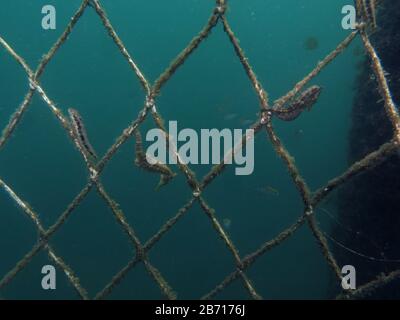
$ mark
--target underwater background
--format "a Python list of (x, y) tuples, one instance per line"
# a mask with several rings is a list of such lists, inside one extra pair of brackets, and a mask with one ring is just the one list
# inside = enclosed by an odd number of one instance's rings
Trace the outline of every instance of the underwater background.
[[(66, 116), (69, 107), (76, 108), (83, 117), (91, 143), (98, 154), (103, 155), (121, 133), (137, 116), (145, 101), (145, 95), (137, 79), (92, 8), (88, 8), (65, 43), (50, 62), (40, 79), (41, 86)], [(342, 7), (353, 1), (285, 0), (230, 0), (227, 17), (260, 81), (273, 101), (286, 93), (350, 33), (341, 27)], [(35, 94), (30, 106), (11, 138), (0, 151), (0, 177), (37, 212), (45, 228), (51, 226), (88, 181), (88, 173), (80, 154), (40, 96)], [(155, 104), (165, 121), (178, 121), (178, 129), (193, 128), (198, 132), (202, 128), (246, 128), (257, 119), (259, 108), (257, 97), (222, 27), (220, 23), (163, 88)], [(284, 164), (274, 151), (263, 130), (255, 137), (255, 170), (250, 176), (236, 176), (232, 164), (205, 190), (204, 196), (242, 256), (252, 252), (297, 220), (303, 212), (303, 203)], [(293, 122), (274, 121), (276, 130), (311, 189), (315, 190), (348, 168), (348, 147), (355, 82), (365, 57), (361, 42), (358, 38), (311, 82), (323, 88), (317, 104)], [(215, 5), (215, 1), (199, 0), (144, 1), (102, 0), (102, 4), (114, 28), (148, 80), (153, 83), (177, 55), (204, 26)], [(234, 259), (196, 202), (185, 215), (149, 252), (149, 260), (162, 274), (180, 299), (198, 299), (219, 284), (235, 268)], [(74, 271), (92, 298), (134, 255), (134, 248), (94, 187), (88, 196), (50, 240), (55, 250)], [(134, 166), (134, 139), (130, 138), (119, 150), (106, 167), (101, 178), (106, 190), (120, 207), (143, 244), (190, 199), (192, 193), (181, 172), (167, 185), (155, 192), (159, 177)], [(336, 281), (309, 228), (304, 226), (290, 238), (258, 259), (246, 272), (259, 294), (266, 299), (322, 299), (335, 297)], [(58, 38), (81, 3), (77, 0), (2, 0), (0, 14), (0, 34), (33, 69)], [(34, 224), (2, 189), (0, 195), (0, 277), (4, 276), (36, 243), (38, 235)], [(42, 250), (0, 293), (4, 299), (74, 299), (78, 297), (60, 269), (57, 273), (57, 290), (44, 291), (41, 287), (41, 266), (52, 263)], [(0, 54), (0, 127), (4, 128), (28, 89), (27, 75), (2, 47)], [(139, 263), (106, 298), (113, 299), (160, 299), (163, 294)], [(315, 211), (322, 231), (331, 234), (334, 221), (338, 217), (337, 192), (332, 192)], [(240, 280), (236, 280), (215, 297), (219, 299), (240, 299), (249, 297)], [(57, 29), (46, 31), (41, 28), (42, 6), (53, 4), (57, 10)], [(199, 180), (211, 169), (212, 165), (190, 165)], [(149, 116), (141, 127), (142, 134), (156, 125)]]

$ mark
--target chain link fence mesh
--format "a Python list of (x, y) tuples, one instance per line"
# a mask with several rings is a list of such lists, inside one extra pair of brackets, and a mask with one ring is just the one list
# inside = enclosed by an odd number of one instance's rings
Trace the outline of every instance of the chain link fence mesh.
[[(228, 5), (227, 0), (216, 0), (216, 5), (203, 29), (198, 33), (153, 84), (149, 83), (115, 31), (99, 0), (83, 0), (79, 8), (73, 16), (63, 33), (49, 51), (43, 57), (36, 70), (32, 69), (7, 41), (0, 36), (0, 44), (25, 71), (29, 82), (29, 89), (25, 96), (21, 105), (15, 111), (0, 138), (0, 152), (16, 128), (30, 104), (35, 93), (39, 94), (64, 130), (78, 148), (86, 164), (89, 175), (87, 183), (62, 213), (53, 225), (45, 229), (36, 212), (4, 181), (0, 177), (0, 185), (23, 211), (34, 223), (39, 234), (39, 240), (15, 265), (11, 270), (0, 279), (0, 290), (8, 285), (30, 262), (41, 250), (46, 251), (50, 259), (62, 270), (81, 299), (105, 299), (113, 290), (136, 265), (142, 263), (150, 276), (167, 299), (176, 299), (177, 295), (163, 275), (149, 260), (148, 253), (152, 248), (188, 211), (197, 202), (209, 219), (214, 230), (225, 244), (235, 261), (234, 270), (200, 299), (211, 299), (234, 281), (240, 281), (252, 299), (262, 299), (245, 271), (260, 257), (289, 238), (305, 224), (310, 228), (326, 261), (340, 283), (342, 279), (341, 270), (327, 243), (327, 238), (319, 228), (315, 218), (315, 209), (324, 198), (337, 188), (359, 174), (372, 169), (398, 150), (400, 141), (400, 118), (390, 92), (383, 68), (377, 53), (369, 38), (369, 31), (376, 27), (376, 1), (355, 0), (358, 18), (356, 28), (286, 94), (271, 104), (267, 92), (259, 81), (252, 67), (230, 25), (225, 13)], [(184, 162), (178, 161), (178, 167), (185, 177), (193, 196), (145, 243), (141, 242), (132, 226), (128, 223), (124, 213), (106, 190), (100, 179), (102, 172), (110, 160), (124, 143), (133, 136), (147, 117), (151, 117), (157, 127), (164, 131), (166, 138), (168, 134), (164, 127), (162, 118), (156, 107), (156, 101), (163, 87), (190, 56), (204, 41), (218, 24), (222, 24), (224, 30), (258, 98), (260, 106), (260, 116), (250, 128), (257, 134), (265, 130), (276, 152), (287, 168), (304, 204), (304, 210), (295, 222), (272, 239), (260, 245), (258, 249), (244, 256), (240, 255), (235, 245), (217, 218), (214, 209), (210, 207), (202, 193), (224, 170), (227, 164), (223, 161), (214, 167), (202, 180), (198, 180), (195, 175)], [(339, 55), (343, 52), (356, 37), (360, 37), (370, 60), (380, 94), (383, 98), (385, 111), (393, 127), (393, 138), (360, 160), (351, 165), (345, 172), (329, 181), (315, 192), (311, 192), (288, 151), (282, 143), (272, 126), (273, 109), (282, 108), (289, 102), (314, 78)], [(94, 164), (76, 140), (71, 123), (56, 104), (49, 98), (39, 81), (49, 62), (63, 45), (86, 10), (95, 10), (108, 34), (137, 77), (146, 95), (146, 99), (138, 116), (120, 135), (100, 160)], [(127, 264), (98, 292), (91, 297), (81, 283), (77, 275), (50, 244), (51, 238), (65, 222), (93, 188), (98, 192), (135, 249), (135, 254)], [(343, 291), (337, 298), (361, 298), (378, 288), (400, 277), (400, 269), (387, 274), (383, 274), (353, 290)], [(249, 136), (243, 135), (241, 142), (241, 147), (248, 141)], [(228, 154), (236, 152), (239, 146), (235, 146)]]

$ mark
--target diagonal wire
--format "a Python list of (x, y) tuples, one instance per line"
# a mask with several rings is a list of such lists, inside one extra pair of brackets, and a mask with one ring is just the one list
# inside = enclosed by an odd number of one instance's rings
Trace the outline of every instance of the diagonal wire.
[[(45, 247), (49, 257), (56, 265), (62, 269), (68, 280), (71, 283), (75, 290), (82, 299), (87, 300), (88, 298), (87, 291), (81, 286), (79, 278), (75, 274), (71, 268), (65, 263), (61, 257), (57, 255), (52, 247), (48, 244), (46, 244)], [(23, 211), (34, 223), (38, 231), (40, 237), (44, 236), (45, 230), (38, 216), (27, 203), (20, 198), (0, 177), (0, 185), (17, 204)]]

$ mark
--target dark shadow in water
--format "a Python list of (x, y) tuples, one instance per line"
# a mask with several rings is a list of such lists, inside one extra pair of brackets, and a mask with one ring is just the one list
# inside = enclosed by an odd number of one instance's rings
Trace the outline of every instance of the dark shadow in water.
[(319, 46), (319, 42), (317, 38), (315, 37), (308, 37), (304, 42), (304, 48), (307, 50), (311, 51), (317, 49)]
[[(345, 246), (355, 248), (366, 255), (385, 259), (385, 262), (372, 261), (345, 251), (337, 247), (332, 247), (340, 265), (351, 264), (357, 267), (357, 283), (360, 285), (375, 278), (382, 273), (388, 273), (399, 268), (400, 264), (388, 260), (398, 260), (400, 237), (398, 230), (400, 224), (399, 209), (400, 181), (398, 177), (400, 166), (399, 154), (395, 154), (372, 170), (351, 180), (338, 191), (338, 201), (339, 217), (346, 227), (359, 232), (352, 235), (345, 235), (337, 228), (333, 228), (333, 235), (342, 241)], [(352, 120), (349, 138), (349, 164), (353, 163), (391, 139), (393, 132), (392, 126), (387, 116), (372, 73), (370, 59), (363, 59), (360, 66), (352, 112)], [(400, 2), (396, 0), (387, 0), (382, 6), (378, 16), (380, 24), (380, 30), (371, 36), (371, 40), (378, 53), (384, 67), (388, 73), (389, 85), (394, 101), (400, 101), (400, 65), (399, 60), (400, 44), (398, 30), (400, 26)], [(371, 293), (366, 299), (400, 299), (400, 294), (398, 289), (399, 279)], [(359, 236), (360, 233), (368, 236), (369, 242)]]

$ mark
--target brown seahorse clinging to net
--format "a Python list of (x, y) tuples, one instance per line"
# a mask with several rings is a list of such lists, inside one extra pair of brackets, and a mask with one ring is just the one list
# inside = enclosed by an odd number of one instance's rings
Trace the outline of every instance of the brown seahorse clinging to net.
[(150, 172), (160, 173), (160, 179), (159, 184), (155, 187), (156, 192), (161, 187), (167, 184), (170, 180), (176, 176), (176, 175), (167, 165), (153, 159), (152, 164), (146, 159), (150, 156), (145, 153), (143, 146), (142, 138), (140, 133), (138, 129), (134, 131), (136, 141), (135, 150), (136, 155), (135, 160), (135, 164), (139, 167)]
[(291, 121), (295, 119), (306, 109), (310, 110), (311, 108), (317, 101), (322, 89), (320, 86), (314, 85), (304, 91), (286, 107), (275, 107), (270, 110), (273, 115), (282, 120), (287, 121)]

